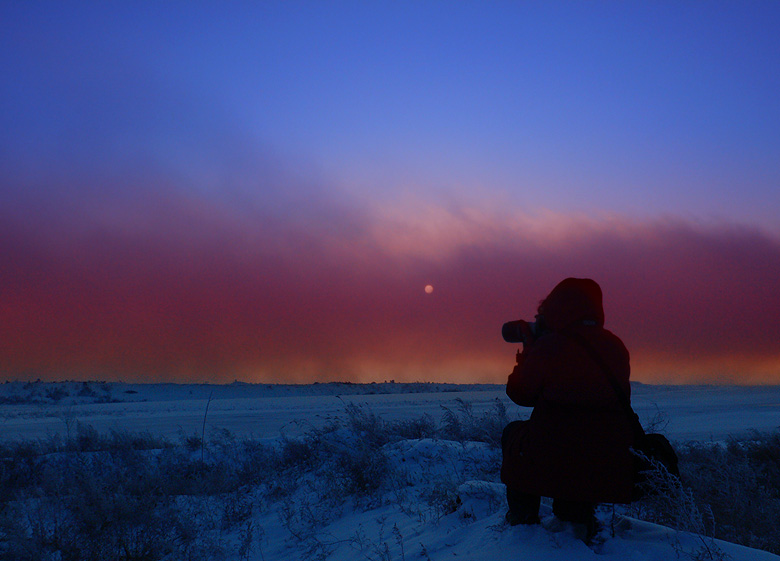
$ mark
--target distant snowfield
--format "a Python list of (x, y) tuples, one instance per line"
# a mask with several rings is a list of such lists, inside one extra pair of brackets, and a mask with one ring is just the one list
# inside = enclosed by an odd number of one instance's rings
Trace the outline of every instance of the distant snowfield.
[[(388, 488), (386, 497), (372, 505), (357, 505), (350, 499), (334, 508), (323, 504), (316, 489), (327, 482), (313, 480), (299, 487), (294, 503), (267, 504), (259, 500), (242, 534), (223, 538), (251, 545), (243, 554), (224, 558), (263, 561), (321, 559), (331, 561), (458, 560), (491, 561), (499, 559), (558, 561), (612, 560), (661, 561), (686, 558), (743, 561), (780, 560), (776, 555), (656, 525), (606, 510), (598, 511), (603, 527), (595, 544), (588, 546), (578, 539), (575, 529), (555, 519), (546, 501), (542, 510), (542, 525), (510, 527), (504, 522), (504, 487), (498, 481), (484, 481), (482, 465), (500, 464), (500, 452), (481, 442), (460, 442), (420, 438), (389, 443), (382, 449), (390, 471), (402, 484)], [(0, 440), (36, 439), (77, 430), (78, 422), (102, 432), (113, 430), (142, 431), (173, 438), (201, 434), (204, 422), (207, 435), (227, 429), (237, 436), (275, 440), (282, 436), (296, 436), (346, 414), (348, 403), (363, 405), (386, 421), (418, 418), (427, 414), (439, 423), (446, 410), (457, 411), (463, 401), (471, 405), (475, 414), (487, 413), (499, 399), (506, 407), (510, 418), (526, 418), (531, 409), (517, 407), (506, 398), (502, 385), (459, 386), (442, 384), (321, 384), (297, 386), (244, 385), (107, 384), (74, 382), (57, 384), (12, 382), (0, 385)], [(676, 441), (717, 441), (758, 431), (772, 431), (780, 428), (780, 387), (692, 386), (654, 386), (634, 384), (633, 404), (645, 424), (661, 423), (656, 428)], [(457, 474), (457, 504), (449, 511), (434, 511), (431, 494), (438, 489), (436, 482), (452, 481)], [(314, 524), (305, 539), (292, 537), (290, 528), (305, 527)], [(308, 520), (307, 514), (323, 520)]]
[[(526, 418), (532, 410), (514, 405), (505, 395), (504, 387), (499, 385), (395, 384), (357, 384), (273, 385), (236, 383), (225, 385), (129, 384), (113, 383), (103, 386), (93, 383), (88, 386), (91, 392), (120, 402), (90, 403), (96, 399), (76, 395), (85, 385), (74, 382), (64, 385), (69, 395), (55, 402), (45, 397), (54, 385), (41, 383), (29, 385), (16, 382), (0, 385), (0, 398), (7, 400), (0, 408), (1, 438), (6, 440), (37, 438), (66, 433), (76, 422), (90, 425), (98, 431), (118, 430), (145, 431), (170, 438), (201, 433), (205, 417), (207, 432), (226, 429), (239, 436), (268, 438), (299, 435), (312, 426), (319, 427), (335, 416), (341, 415), (347, 403), (364, 404), (385, 420), (416, 418), (428, 414), (438, 421), (446, 408), (457, 408), (457, 399), (470, 403), (477, 414), (492, 408), (496, 399), (501, 400), (512, 417)], [(780, 429), (780, 386), (661, 386), (633, 384), (632, 403), (644, 424), (660, 419), (664, 422), (663, 431), (670, 439), (708, 441), (743, 435), (753, 430), (766, 431)], [(12, 403), (12, 396), (28, 397), (32, 392), (35, 403)]]

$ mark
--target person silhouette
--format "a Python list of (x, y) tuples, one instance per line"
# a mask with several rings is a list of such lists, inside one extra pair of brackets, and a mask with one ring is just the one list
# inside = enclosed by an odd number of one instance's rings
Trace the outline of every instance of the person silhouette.
[(553, 513), (559, 519), (584, 526), (584, 540), (589, 542), (598, 530), (594, 507), (599, 503), (629, 503), (632, 499), (633, 482), (632, 427), (613, 384), (618, 384), (623, 393), (630, 398), (630, 363), (628, 350), (617, 336), (605, 329), (601, 287), (591, 279), (567, 278), (559, 283), (540, 304), (534, 331), (526, 321), (515, 322), (523, 332), (523, 351), (517, 354), (517, 364), (507, 380), (506, 394), (517, 405), (534, 408), (528, 420), (509, 423), (502, 433), (502, 453), (501, 480), (506, 486), (508, 509), (506, 519), (512, 525), (538, 523), (541, 497), (553, 498)]

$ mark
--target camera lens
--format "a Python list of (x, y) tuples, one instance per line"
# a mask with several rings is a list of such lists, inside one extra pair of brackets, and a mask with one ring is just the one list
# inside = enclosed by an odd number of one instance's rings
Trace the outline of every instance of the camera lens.
[(524, 339), (522, 331), (520, 328), (521, 320), (506, 322), (502, 327), (502, 336), (505, 341), (511, 343), (521, 343)]

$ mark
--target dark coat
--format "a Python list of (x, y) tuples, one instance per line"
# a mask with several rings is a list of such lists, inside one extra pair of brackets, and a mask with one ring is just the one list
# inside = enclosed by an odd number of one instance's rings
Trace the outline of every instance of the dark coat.
[(533, 343), (524, 346), (524, 351), (507, 384), (506, 393), (516, 404), (534, 408), (529, 421), (522, 428), (522, 433), (509, 438), (501, 471), (502, 481), (509, 487), (526, 493), (571, 501), (625, 503), (631, 502), (633, 482), (633, 458), (629, 450), (632, 440), (631, 425), (606, 374), (577, 340), (565, 334), (574, 331), (587, 340), (609, 367), (626, 394), (630, 396), (628, 352), (619, 338), (603, 328), (603, 312), (600, 287), (587, 279), (566, 279), (541, 304), (540, 309), (549, 330)]

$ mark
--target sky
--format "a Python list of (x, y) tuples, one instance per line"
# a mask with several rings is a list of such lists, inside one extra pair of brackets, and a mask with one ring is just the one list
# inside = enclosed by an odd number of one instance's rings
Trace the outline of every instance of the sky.
[(468, 2), (275, 2), (0, 2), (0, 8), (0, 378), (199, 382), (434, 381), (503, 383), (513, 366), (516, 347), (501, 340), (504, 321), (532, 317), (539, 302), (563, 277), (593, 277), (603, 288), (607, 328), (622, 338), (631, 353), (632, 379), (649, 383), (780, 383), (780, 38), (780, 2)]

